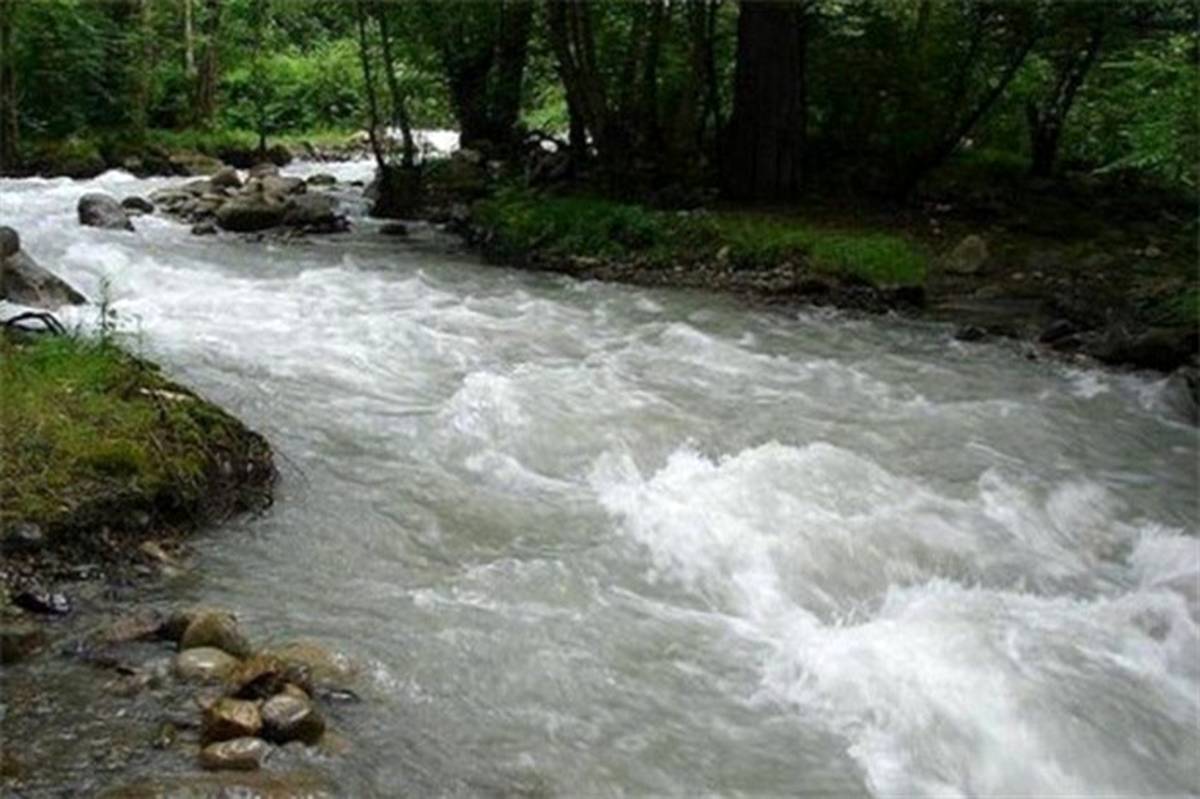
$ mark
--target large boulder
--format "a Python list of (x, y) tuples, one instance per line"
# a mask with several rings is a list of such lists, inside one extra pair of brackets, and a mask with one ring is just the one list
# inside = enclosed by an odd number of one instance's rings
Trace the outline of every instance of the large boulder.
[(224, 167), (211, 177), (210, 182), (213, 187), (222, 188), (240, 189), (242, 186), (242, 182), (238, 174), (237, 170), (232, 167)]
[(312, 232), (337, 232), (345, 229), (345, 220), (337, 212), (337, 203), (334, 198), (323, 194), (300, 194), (289, 199), (283, 220), (284, 225), (304, 228)]
[(223, 229), (235, 232), (254, 232), (278, 226), (282, 223), (286, 210), (285, 205), (274, 198), (264, 195), (254, 196), (242, 195), (222, 205), (216, 212), (216, 223)]
[(86, 298), (71, 286), (36, 263), (32, 257), (20, 249), (19, 235), (12, 228), (0, 227), (0, 278), (0, 299), (22, 305), (52, 310), (65, 305), (76, 305), (86, 303)]
[(248, 169), (248, 178), (260, 178), (268, 176), (279, 176), (280, 173), (279, 166), (269, 161), (265, 161), (256, 164)]
[(82, 196), (78, 203), (77, 209), (79, 221), (82, 225), (107, 229), (132, 231), (134, 229), (126, 210), (116, 199), (108, 195), (100, 193), (89, 193)]
[(1199, 342), (1195, 328), (1190, 327), (1151, 328), (1133, 335), (1119, 330), (1110, 330), (1108, 334), (1098, 345), (1091, 348), (1090, 354), (1103, 362), (1115, 365), (1127, 365), (1135, 368), (1169, 372), (1188, 363), (1197, 352)]
[(249, 656), (251, 651), (250, 643), (238, 625), (235, 617), (229, 613), (217, 610), (206, 610), (196, 612), (184, 631), (179, 644), (181, 651), (198, 647), (212, 647), (223, 651), (235, 657), (240, 658)]

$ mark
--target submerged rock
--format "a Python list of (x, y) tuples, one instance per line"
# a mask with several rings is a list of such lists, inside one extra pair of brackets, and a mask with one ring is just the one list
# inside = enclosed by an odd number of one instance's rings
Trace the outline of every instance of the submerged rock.
[(301, 227), (314, 232), (334, 232), (345, 227), (345, 221), (337, 212), (337, 202), (331, 196), (318, 194), (303, 194), (291, 198), (287, 204), (282, 223), (288, 226)]
[(116, 199), (108, 195), (100, 193), (88, 193), (81, 197), (77, 206), (78, 218), (82, 225), (107, 229), (132, 231), (134, 229), (126, 211)]
[(15, 605), (35, 614), (59, 616), (69, 614), (72, 608), (70, 600), (65, 594), (58, 592), (50, 592), (37, 589), (28, 589), (17, 594), (12, 600)]
[(327, 173), (320, 173), (309, 176), (306, 182), (311, 186), (331, 186), (337, 184), (337, 179), (334, 175)]
[(202, 767), (212, 770), (237, 770), (252, 771), (260, 768), (271, 752), (271, 745), (260, 738), (252, 737), (242, 737), (207, 745), (201, 750), (199, 761)]
[(257, 737), (262, 730), (264, 720), (260, 713), (257, 704), (253, 702), (229, 698), (221, 698), (204, 710), (202, 725), (202, 737), (205, 742), (217, 742), (246, 737)]
[(299, 741), (312, 745), (318, 742), (325, 730), (325, 721), (311, 701), (300, 691), (280, 693), (268, 699), (262, 706), (261, 714), (263, 737), (276, 743), (286, 743), (292, 741)]
[(121, 202), (121, 207), (130, 213), (143, 214), (149, 214), (154, 212), (155, 205), (145, 198), (138, 196), (127, 196)]
[(222, 650), (211, 647), (198, 647), (183, 651), (176, 656), (173, 665), (173, 671), (179, 679), (190, 682), (220, 682), (229, 677), (238, 667), (238, 660)]
[(0, 664), (12, 664), (28, 657), (47, 644), (47, 637), (41, 629), (33, 625), (20, 623), (5, 623), (0, 625)]
[(241, 658), (249, 656), (251, 649), (249, 641), (239, 627), (235, 617), (227, 612), (215, 610), (197, 611), (184, 631), (180, 640), (180, 649), (185, 650), (198, 647), (212, 647), (223, 651), (235, 657)]
[(265, 161), (254, 165), (248, 171), (248, 178), (259, 178), (267, 176), (278, 176), (280, 172), (278, 165), (269, 161)]

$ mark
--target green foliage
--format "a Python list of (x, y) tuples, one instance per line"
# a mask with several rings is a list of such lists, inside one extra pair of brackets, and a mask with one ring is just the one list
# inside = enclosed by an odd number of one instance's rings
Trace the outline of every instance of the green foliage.
[(94, 503), (116, 496), (137, 496), (152, 501), (165, 494), (184, 502), (197, 499), (203, 473), (213, 464), (208, 447), (222, 438), (222, 431), (237, 424), (198, 399), (181, 394), (146, 365), (129, 356), (109, 341), (59, 336), (28, 342), (4, 337), (0, 339), (0, 449), (0, 526), (17, 521), (52, 523)]
[(918, 249), (899, 236), (868, 230), (837, 229), (807, 224), (792, 218), (743, 213), (674, 213), (591, 197), (547, 197), (510, 189), (475, 205), (474, 218), (495, 235), (495, 244), (506, 257), (518, 257), (534, 252), (556, 257), (635, 258), (658, 265), (718, 258), (726, 259), (735, 269), (767, 269), (789, 261), (807, 265), (816, 272), (864, 280), (875, 285), (918, 285), (925, 279), (926, 259)]

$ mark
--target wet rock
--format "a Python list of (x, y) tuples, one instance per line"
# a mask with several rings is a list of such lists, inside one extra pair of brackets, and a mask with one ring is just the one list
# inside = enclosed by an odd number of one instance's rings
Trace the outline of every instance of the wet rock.
[(191, 228), (191, 234), (198, 236), (215, 235), (218, 231), (217, 225), (213, 221), (210, 220), (197, 223)]
[(201, 750), (199, 761), (202, 767), (211, 770), (233, 770), (252, 771), (260, 768), (271, 752), (271, 745), (259, 738), (251, 737), (243, 737), (211, 744)]
[(1077, 333), (1077, 328), (1070, 321), (1063, 319), (1058, 319), (1051, 322), (1040, 334), (1038, 340), (1042, 343), (1051, 345)]
[(243, 185), (236, 169), (232, 167), (223, 167), (210, 178), (210, 183), (212, 187), (217, 188), (240, 189)]
[(39, 525), (29, 522), (23, 522), (15, 525), (6, 531), (2, 539), (3, 549), (6, 553), (37, 551), (45, 546), (47, 542), (46, 535)]
[(20, 249), (20, 238), (18, 233), (15, 229), (8, 227), (0, 227), (0, 257), (8, 257), (17, 253)]
[(384, 224), (380, 229), (380, 233), (385, 236), (406, 237), (409, 235), (409, 229), (405, 224), (397, 222)]
[(213, 157), (193, 152), (180, 152), (171, 154), (169, 158), (170, 165), (176, 174), (187, 176), (213, 175), (222, 170), (225, 166), (220, 160)]
[(41, 629), (33, 625), (18, 623), (1, 623), (0, 628), (0, 663), (7, 664), (15, 663), (28, 657), (46, 645), (47, 637)]
[(216, 211), (216, 222), (223, 229), (235, 232), (254, 232), (278, 226), (282, 223), (286, 207), (281, 203), (269, 201), (265, 198), (243, 197), (227, 202)]
[(268, 176), (257, 179), (254, 183), (248, 184), (247, 188), (252, 191), (256, 190), (263, 194), (284, 197), (296, 194), (304, 194), (307, 190), (307, 185), (304, 180), (297, 177), (283, 176)]
[(183, 651), (176, 656), (173, 665), (173, 671), (179, 679), (190, 682), (217, 682), (226, 680), (238, 667), (238, 660), (222, 650), (210, 647), (198, 647)]
[(134, 228), (124, 208), (116, 199), (108, 195), (100, 193), (89, 193), (82, 196), (78, 202), (77, 209), (79, 221), (82, 225), (107, 229), (132, 231)]
[(1191, 365), (1179, 368), (1169, 377), (1167, 389), (1167, 402), (1183, 416), (1194, 424), (1200, 423), (1200, 366)]
[(975, 325), (962, 325), (957, 328), (954, 333), (954, 338), (959, 341), (970, 342), (975, 342), (983, 340), (988, 336), (987, 331)]
[(132, 783), (103, 794), (103, 799), (221, 799), (322, 799), (339, 795), (324, 777), (310, 771), (289, 771), (281, 774), (274, 770), (236, 772), (232, 771), (153, 778)]
[(215, 190), (211, 179), (200, 179), (184, 183), (179, 190), (188, 194), (195, 198), (210, 194)]
[(140, 196), (127, 196), (121, 202), (121, 207), (130, 213), (141, 214), (150, 214), (155, 210), (155, 206), (147, 199)]
[(1188, 363), (1197, 350), (1197, 331), (1192, 328), (1153, 328), (1132, 336), (1123, 331), (1113, 329), (1100, 343), (1089, 348), (1089, 353), (1103, 362), (1116, 365), (1127, 365), (1137, 368), (1168, 372)]
[(312, 232), (338, 232), (345, 228), (345, 221), (337, 212), (337, 202), (331, 196), (318, 194), (302, 194), (289, 199), (283, 219), (285, 225), (304, 228)]
[(36, 588), (23, 591), (13, 596), (13, 603), (17, 606), (32, 613), (43, 615), (63, 616), (71, 612), (71, 604), (69, 599), (64, 593), (44, 591)]
[(180, 638), (180, 649), (184, 650), (199, 647), (214, 647), (236, 657), (241, 658), (249, 656), (251, 651), (249, 641), (239, 627), (235, 617), (229, 613), (217, 610), (204, 610), (196, 612)]
[(203, 713), (202, 730), (203, 742), (210, 743), (245, 737), (257, 737), (263, 728), (264, 719), (260, 714), (257, 704), (253, 702), (229, 698), (221, 698), (208, 707)]
[(946, 259), (946, 270), (958, 274), (977, 274), (982, 268), (989, 258), (989, 250), (986, 242), (981, 236), (971, 234), (963, 238)]
[(307, 182), (309, 186), (314, 186), (319, 187), (336, 185), (337, 180), (334, 175), (327, 173), (318, 173), (307, 178)]
[(269, 161), (265, 161), (254, 165), (248, 171), (248, 178), (260, 178), (268, 176), (279, 176), (280, 173), (279, 166), (274, 163)]
[(161, 631), (165, 620), (162, 614), (152, 609), (141, 609), (133, 612), (109, 624), (97, 632), (92, 638), (95, 643), (104, 644), (117, 644), (135, 641), (146, 641), (160, 638)]
[(325, 722), (317, 709), (306, 696), (288, 691), (285, 687), (285, 692), (273, 696), (263, 704), (261, 712), (263, 738), (276, 743), (286, 743), (292, 741), (299, 741), (312, 745), (318, 742), (325, 730)]
[[(0, 258), (0, 298), (17, 304), (44, 309), (53, 310), (64, 305), (76, 305), (86, 303), (86, 298), (67, 283), (39, 265), (32, 257), (22, 250)], [(12, 230), (9, 228), (0, 228), (0, 230)]]
[(303, 664), (287, 661), (268, 653), (259, 653), (245, 660), (228, 678), (232, 696), (243, 699), (265, 699), (284, 691), (288, 683), (297, 686), (308, 693), (312, 688), (312, 677), (310, 669)]
[[(277, 659), (289, 667), (304, 669), (315, 681), (330, 683), (343, 684), (354, 680), (359, 670), (356, 664), (344, 654), (333, 652), (312, 641), (298, 640), (267, 649), (263, 654)], [(303, 683), (296, 683), (307, 689)]]

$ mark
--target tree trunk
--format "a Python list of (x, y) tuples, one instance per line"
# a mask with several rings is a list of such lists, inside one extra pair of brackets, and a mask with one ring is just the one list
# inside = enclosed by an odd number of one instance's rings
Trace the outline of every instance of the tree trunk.
[(134, 82), (131, 115), (131, 119), (135, 134), (140, 140), (144, 139), (148, 126), (150, 99), (150, 76), (152, 72), (153, 49), (154, 39), (152, 27), (152, 11), (151, 0), (138, 0), (138, 28), (135, 51), (138, 62), (134, 74)]
[(354, 6), (359, 40), (360, 59), (367, 99), (368, 121), (368, 137), (377, 166), (381, 175), (385, 173), (387, 166), (384, 150), (378, 134), (380, 120), (373, 68), (371, 62), (370, 42), (368, 36), (364, 0), (355, 0)]
[(406, 99), (396, 79), (395, 68), (388, 16), (386, 6), (376, 4), (376, 19), (379, 27), (384, 66), (392, 108), (391, 124), (400, 128), (402, 140), (402, 167), (411, 170), (416, 166), (416, 147), (406, 103)]
[(211, 126), (216, 113), (217, 91), (220, 75), (219, 44), (222, 4), (221, 0), (205, 0), (206, 13), (201, 28), (201, 47), (196, 86), (196, 95), (194, 107), (197, 121), (202, 127)]
[(528, 61), (529, 45), (532, 27), (533, 7), (531, 0), (506, 0), (502, 6), (499, 36), (496, 47), (495, 68), (490, 101), (494, 140), (496, 144), (507, 146), (513, 143), (520, 114), (525, 69)]
[(1086, 46), (1081, 50), (1075, 49), (1065, 59), (1060, 69), (1057, 80), (1050, 96), (1040, 105), (1031, 101), (1026, 108), (1030, 128), (1031, 162), (1030, 174), (1034, 177), (1048, 178), (1053, 175), (1062, 134), (1066, 121), (1078, 92), (1099, 55), (1103, 39), (1103, 28), (1097, 27), (1090, 32)]
[(18, 158), (18, 101), (14, 63), (13, 44), (16, 8), (16, 0), (0, 0), (0, 174), (10, 172), (16, 167)]
[(739, 13), (734, 108), (725, 139), (725, 150), (722, 162), (724, 191), (733, 199), (756, 201), (786, 201), (798, 199), (804, 187), (804, 170), (807, 130), (807, 107), (805, 66), (807, 43), (807, 10), (805, 5), (784, 0), (742, 1)]
[(184, 26), (184, 57), (185, 73), (189, 79), (194, 79), (196, 72), (195, 47), (193, 8), (193, 0), (183, 0)]

